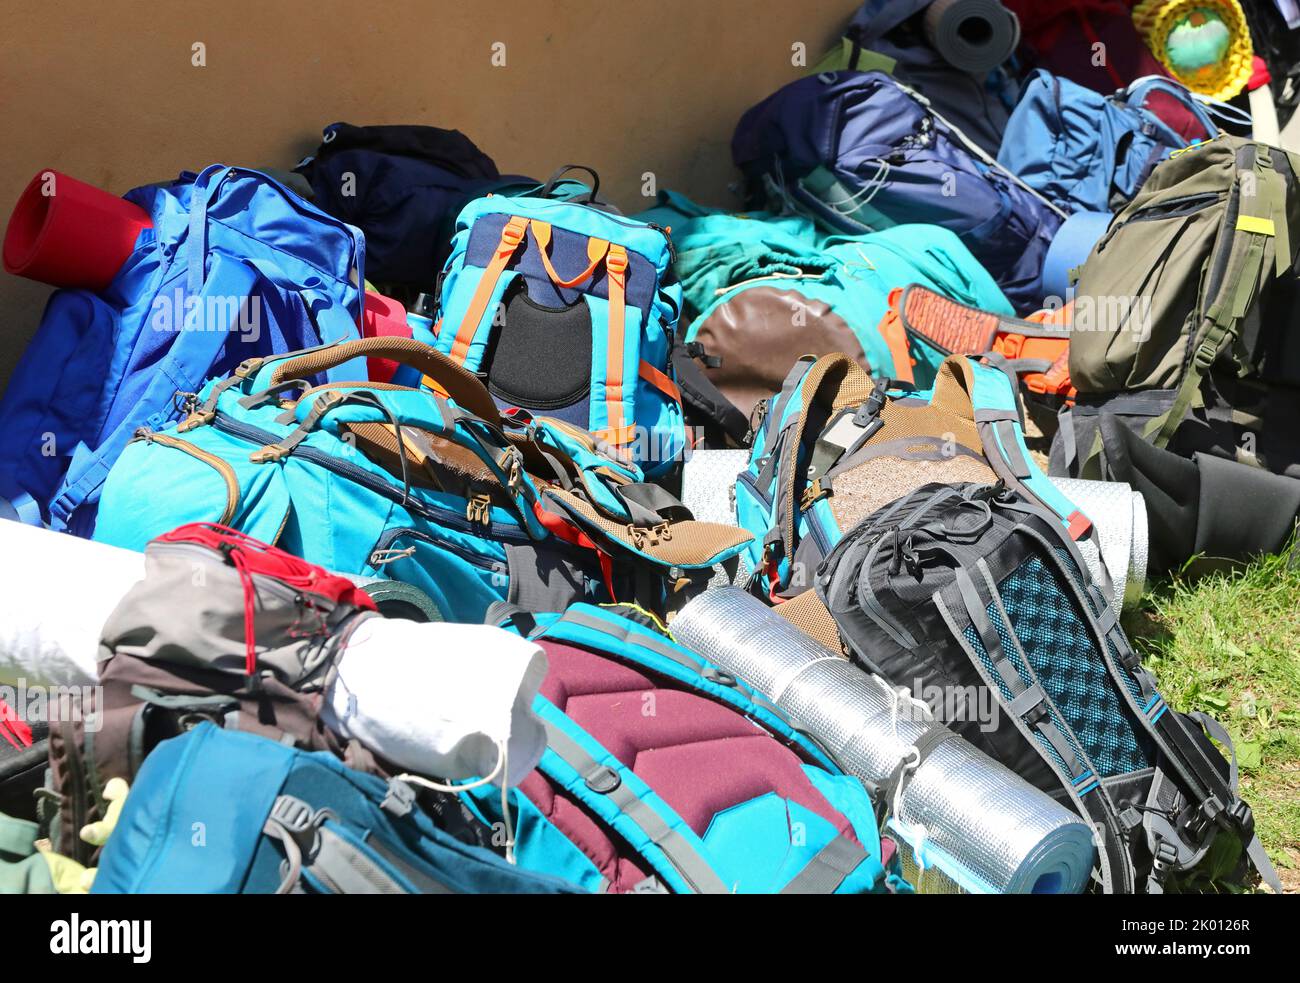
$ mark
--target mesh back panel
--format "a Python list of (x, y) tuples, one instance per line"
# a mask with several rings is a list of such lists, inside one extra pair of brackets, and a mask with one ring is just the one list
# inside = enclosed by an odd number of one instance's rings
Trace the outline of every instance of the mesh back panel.
[[(1035, 556), (1007, 576), (999, 586), (1003, 602), (1024, 652), (1047, 693), (1071, 722), (1071, 728), (1101, 776), (1122, 774), (1154, 765), (1154, 748), (1119, 692), (1075, 605), (1068, 601), (1055, 572)], [(989, 613), (1009, 654), (1012, 650), (1009, 632), (990, 604)]]

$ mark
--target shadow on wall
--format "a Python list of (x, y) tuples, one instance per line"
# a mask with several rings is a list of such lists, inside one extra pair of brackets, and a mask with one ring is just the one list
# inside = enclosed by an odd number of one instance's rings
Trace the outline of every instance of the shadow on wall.
[[(6, 215), (33, 174), (47, 166), (116, 193), (218, 161), (288, 169), (317, 145), (322, 126), (339, 119), (361, 124), (424, 123), (465, 131), (503, 170), (543, 177), (560, 164), (579, 161), (597, 167), (610, 198), (628, 211), (641, 210), (643, 174), (710, 204), (732, 206), (729, 141), (743, 110), (805, 70), (791, 62), (799, 42), (813, 65), (849, 20), (854, 0), (812, 5), (776, 0), (663, 0), (643, 5), (547, 0), (503, 0), (489, 8), (433, 0), (396, 0), (365, 6), (334, 0), (237, 1), (164, 14), (149, 0), (119, 0), (108, 17), (46, 5), (8, 13), (0, 50), (1, 123), (8, 138), (0, 147), (0, 211)], [(0, 274), (4, 343), (0, 348), (0, 385), (4, 384), (37, 324), (49, 287)]]

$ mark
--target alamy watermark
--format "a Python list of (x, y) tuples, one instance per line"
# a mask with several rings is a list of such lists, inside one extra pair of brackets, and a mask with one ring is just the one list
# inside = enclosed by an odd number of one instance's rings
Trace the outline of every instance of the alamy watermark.
[(257, 295), (205, 295), (198, 293), (186, 293), (179, 285), (171, 293), (159, 293), (152, 302), (149, 323), (153, 330), (161, 332), (197, 331), (238, 333), (242, 342), (254, 343), (260, 338), (262, 329), (261, 298)]

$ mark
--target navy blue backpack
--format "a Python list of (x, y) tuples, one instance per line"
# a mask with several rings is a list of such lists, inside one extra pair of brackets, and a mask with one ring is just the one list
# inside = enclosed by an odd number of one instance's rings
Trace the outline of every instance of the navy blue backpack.
[(1041, 273), (1047, 248), (1066, 214), (997, 163), (954, 126), (932, 110), (926, 99), (881, 72), (842, 71), (812, 76), (790, 83), (744, 114), (732, 140), (732, 158), (745, 175), (749, 207), (802, 212), (833, 232), (860, 234), (903, 223), (930, 223), (953, 230), (987, 269), (1020, 314), (1042, 307)]

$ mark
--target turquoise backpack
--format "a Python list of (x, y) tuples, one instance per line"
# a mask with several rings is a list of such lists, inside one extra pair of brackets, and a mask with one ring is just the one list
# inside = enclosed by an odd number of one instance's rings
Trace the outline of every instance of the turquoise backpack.
[(488, 616), (528, 636), (547, 652), (548, 672), (533, 707), (547, 730), (548, 747), (539, 765), (509, 796), (509, 823), (504, 822), (500, 791), (493, 786), (461, 794), (476, 816), (511, 838), (517, 866), (601, 892), (745, 893), (866, 893), (911, 890), (900, 878), (894, 844), (881, 838), (871, 797), (858, 779), (844, 774), (822, 750), (749, 686), (669, 638), (658, 626), (634, 610), (578, 604), (563, 614), (529, 616), (502, 606)]
[(661, 192), (658, 206), (638, 217), (671, 227), (676, 254), (675, 268), (684, 288), (681, 343), (674, 355), (678, 383), (688, 406), (706, 425), (717, 422), (735, 443), (742, 443), (755, 402), (776, 392), (788, 370), (801, 355), (841, 352), (856, 356), (876, 377), (913, 379), (928, 386), (943, 357), (932, 350), (909, 345), (906, 337), (889, 338), (881, 329), (893, 289), (916, 282), (967, 306), (1010, 316), (1012, 307), (993, 279), (951, 230), (928, 224), (898, 225), (862, 235), (825, 235), (805, 216), (757, 212), (730, 214), (703, 207), (672, 191)]
[[(643, 484), (640, 469), (603, 451), (590, 435), (566, 424), (502, 416), (477, 378), (418, 340), (380, 337), (246, 362), (229, 378), (213, 380), (183, 401), (189, 413), (178, 425), (138, 431), (105, 482), (96, 539), (140, 551), (151, 538), (189, 521), (219, 522), (334, 571), (408, 582), (429, 594), (447, 620), (479, 622), (490, 604), (503, 598), (530, 609), (551, 610), (580, 599), (633, 600), (657, 611), (683, 601), (709, 580), (713, 566), (737, 555), (748, 537), (738, 529), (692, 521), (680, 503), (657, 487)], [(384, 357), (402, 365), (391, 383), (351, 382), (311, 385), (310, 380), (351, 358)], [(418, 386), (422, 378), (447, 395)]]
[(756, 572), (754, 590), (772, 599), (791, 598), (809, 589), (818, 566), (847, 532), (873, 512), (931, 482), (1002, 482), (1059, 517), (1073, 539), (1093, 539), (1092, 524), (1036, 466), (1026, 446), (1014, 386), (1004, 371), (963, 356), (949, 356), (940, 364), (933, 388), (925, 391), (886, 391), (844, 354), (801, 360), (791, 372), (781, 392), (762, 405), (747, 468), (738, 475), (734, 493), (738, 522), (755, 536), (746, 556)]
[(681, 291), (672, 273), (672, 245), (665, 230), (617, 215), (597, 200), (598, 179), (586, 201), (558, 201), (548, 197), (558, 174), (535, 197), (491, 195), (473, 201), (459, 214), (450, 257), (441, 275), (436, 321), (437, 347), (457, 364), (482, 376), (498, 405), (559, 418), (626, 450), (648, 477), (658, 477), (676, 467), (686, 443), (680, 396), (669, 366), (671, 342), (681, 304)]

